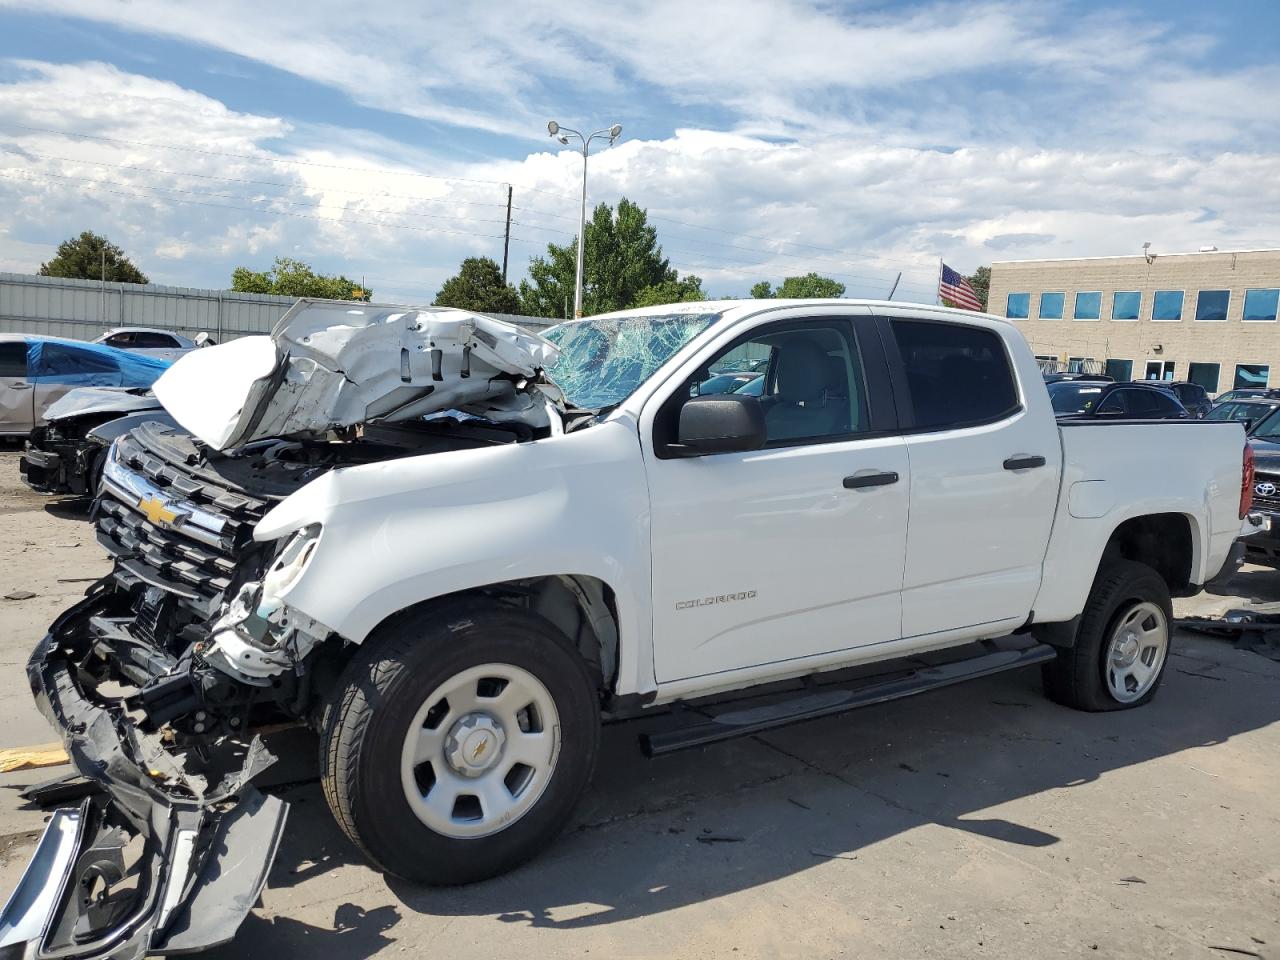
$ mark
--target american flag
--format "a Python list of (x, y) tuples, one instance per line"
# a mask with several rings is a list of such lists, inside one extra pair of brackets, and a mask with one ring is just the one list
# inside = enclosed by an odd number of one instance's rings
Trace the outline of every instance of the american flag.
[(983, 307), (977, 293), (964, 277), (954, 270), (943, 263), (939, 283), (939, 295), (961, 308), (982, 312)]

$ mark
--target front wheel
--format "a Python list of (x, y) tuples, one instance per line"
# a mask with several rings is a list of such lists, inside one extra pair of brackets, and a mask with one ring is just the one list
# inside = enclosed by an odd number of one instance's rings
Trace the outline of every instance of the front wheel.
[(1171, 646), (1172, 606), (1168, 588), (1163, 578), (1150, 566), (1129, 560), (1107, 560), (1098, 572), (1079, 624), (1074, 647), (1060, 651), (1056, 659), (1044, 665), (1045, 690), (1052, 700), (1086, 711), (1106, 711), (1132, 708), (1150, 701), (1161, 683)]
[(536, 853), (562, 829), (590, 778), (598, 749), (600, 722), (596, 686), (581, 657), (548, 622), (522, 610), (475, 602), (413, 611), (370, 638), (345, 673), (342, 687), (326, 712), (321, 745), (324, 791), (342, 829), (379, 867), (411, 881), (455, 885), (503, 873)]

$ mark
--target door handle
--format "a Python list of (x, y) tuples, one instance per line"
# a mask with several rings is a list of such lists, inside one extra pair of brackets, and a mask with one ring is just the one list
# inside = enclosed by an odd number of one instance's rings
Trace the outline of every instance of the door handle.
[(844, 478), (843, 485), (845, 489), (859, 489), (889, 485), (899, 481), (899, 473), (891, 471), (852, 475)]
[(32, 384), (28, 383), (12, 383), (8, 385), (11, 390), (27, 390), (32, 388)]
[(1016, 456), (1006, 459), (1003, 463), (1003, 469), (1011, 471), (1041, 467), (1046, 464), (1046, 457), (1038, 455), (1033, 455), (1029, 456)]

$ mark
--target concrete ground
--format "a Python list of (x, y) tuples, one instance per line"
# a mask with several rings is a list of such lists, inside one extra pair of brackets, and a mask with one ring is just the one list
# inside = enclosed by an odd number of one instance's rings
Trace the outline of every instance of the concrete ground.
[[(995, 677), (921, 697), (652, 762), (640, 757), (633, 726), (608, 729), (595, 782), (573, 825), (541, 858), (504, 878), (462, 889), (417, 889), (370, 870), (333, 824), (314, 781), (285, 789), (292, 806), (287, 835), (259, 906), (221, 956), (322, 956), (335, 960), (402, 954), (476, 958), (872, 956), (913, 957), (1280, 957), (1280, 664), (1213, 638), (1181, 633), (1159, 698), (1142, 710), (1104, 715), (1076, 713), (1045, 701), (1035, 671)], [(0, 602), (0, 747), (54, 740), (32, 705), (21, 667), (49, 620), (108, 567), (80, 510), (31, 495), (17, 480), (16, 453), (0, 454), (0, 595), (28, 589), (35, 597)], [(44, 818), (21, 807), (15, 788), (60, 772), (57, 768), (0, 776), (0, 889), (13, 887)], [(1180, 613), (1212, 613), (1253, 600), (1280, 599), (1280, 573), (1252, 568), (1236, 579), (1238, 598), (1206, 596), (1178, 603)], [(290, 760), (307, 777), (315, 744), (299, 737)]]

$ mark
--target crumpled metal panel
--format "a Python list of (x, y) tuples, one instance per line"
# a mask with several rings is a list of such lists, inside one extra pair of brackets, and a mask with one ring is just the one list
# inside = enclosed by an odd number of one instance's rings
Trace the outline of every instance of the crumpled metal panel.
[[(451, 308), (397, 306), (302, 300), (281, 319), (269, 338), (249, 338), (188, 353), (155, 386), (156, 395), (183, 427), (215, 449), (226, 450), (258, 439), (321, 434), (333, 429), (378, 420), (389, 422), (411, 420), (435, 412), (541, 391), (536, 379), (558, 354), (554, 344), (511, 324)], [(555, 403), (559, 395), (552, 387), (545, 398)]]

